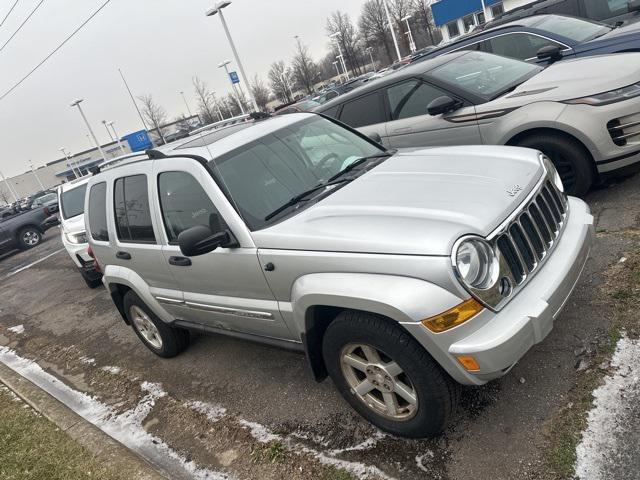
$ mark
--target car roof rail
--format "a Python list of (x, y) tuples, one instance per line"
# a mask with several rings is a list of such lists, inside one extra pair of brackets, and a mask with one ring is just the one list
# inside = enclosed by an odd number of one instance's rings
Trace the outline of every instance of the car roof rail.
[(143, 160), (149, 159), (146, 150), (141, 152), (134, 152), (116, 157), (105, 161), (97, 166), (94, 173), (98, 173), (106, 169), (113, 168), (120, 165), (124, 162), (128, 164), (129, 163), (138, 157), (144, 156)]

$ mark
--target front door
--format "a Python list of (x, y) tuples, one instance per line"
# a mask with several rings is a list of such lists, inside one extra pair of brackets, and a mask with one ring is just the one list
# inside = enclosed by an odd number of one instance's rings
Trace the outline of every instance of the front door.
[[(409, 79), (390, 86), (385, 89), (384, 96), (388, 104), (391, 119), (386, 126), (386, 131), (389, 141), (389, 146), (395, 148), (418, 148), (432, 146), (482, 144), (477, 122), (475, 120), (475, 108), (471, 106), (465, 106), (450, 114), (432, 116), (427, 113), (427, 105), (436, 98), (451, 94), (419, 79)], [(456, 118), (468, 116), (470, 120), (461, 122), (455, 122), (448, 119), (455, 116)]]
[[(212, 327), (280, 339), (293, 339), (282, 318), (276, 300), (267, 283), (254, 246), (246, 230), (209, 173), (196, 160), (172, 158), (155, 162), (155, 185), (160, 217), (159, 221), (163, 226), (165, 240), (163, 248), (164, 258), (183, 292), (186, 319)], [(235, 235), (240, 245), (236, 248), (219, 248), (204, 255), (185, 258), (178, 247), (178, 236), (182, 231), (197, 225), (206, 225), (214, 234), (228, 228)]]

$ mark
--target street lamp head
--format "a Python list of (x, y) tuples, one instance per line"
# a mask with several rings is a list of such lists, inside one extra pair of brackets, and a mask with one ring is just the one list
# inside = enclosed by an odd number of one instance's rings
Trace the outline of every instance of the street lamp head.
[(205, 13), (206, 16), (212, 16), (216, 15), (219, 11), (228, 6), (231, 4), (231, 0), (225, 0), (218, 2), (214, 8), (212, 8)]
[(79, 105), (82, 101), (83, 103), (83, 99), (79, 99), (75, 100), (73, 103), (72, 102), (70, 106), (73, 107)]
[(411, 18), (413, 17), (410, 15), (408, 15), (406, 16), (402, 18), (401, 17), (401, 21), (407, 21)]
[(218, 68), (222, 68), (231, 63), (231, 61), (229, 60), (228, 60), (221, 62), (218, 66)]
[(329, 36), (329, 37), (334, 38), (340, 36), (340, 32), (336, 32), (330, 35)]

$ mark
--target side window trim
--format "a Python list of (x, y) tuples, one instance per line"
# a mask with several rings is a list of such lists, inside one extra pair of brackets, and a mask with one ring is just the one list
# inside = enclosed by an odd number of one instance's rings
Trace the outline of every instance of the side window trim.
[[(159, 244), (157, 232), (153, 219), (154, 215), (152, 209), (152, 197), (149, 186), (149, 176), (145, 173), (139, 172), (141, 173), (133, 173), (119, 177), (113, 179), (111, 183), (112, 192), (113, 224), (116, 242), (123, 245), (157, 245)], [(116, 184), (119, 180), (123, 180), (123, 189), (126, 184), (125, 178), (140, 175), (145, 176), (147, 187), (147, 198), (149, 210), (149, 217), (154, 236), (154, 240), (142, 240), (122, 239), (119, 234), (118, 229), (118, 224), (116, 214)]]
[[(488, 35), (479, 40), (475, 42), (469, 43), (454, 49), (448, 51), (447, 53), (449, 53), (461, 50), (473, 45), (475, 45), (485, 41), (489, 41), (495, 38), (508, 35), (519, 34), (526, 34), (536, 36), (544, 39), (554, 43), (557, 43), (563, 46), (562, 52), (569, 51), (573, 49), (563, 42), (549, 38), (543, 35), (534, 32), (520, 31), (511, 31), (491, 36)], [(524, 60), (527, 61), (537, 57), (533, 57)]]

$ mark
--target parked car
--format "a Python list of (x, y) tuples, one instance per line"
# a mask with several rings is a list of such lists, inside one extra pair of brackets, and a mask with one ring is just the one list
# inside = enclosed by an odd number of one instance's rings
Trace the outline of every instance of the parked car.
[(292, 113), (296, 113), (305, 112), (312, 110), (320, 105), (317, 101), (311, 100), (303, 100), (298, 102), (276, 110), (275, 113), (277, 115)]
[[(596, 179), (637, 163), (640, 155), (640, 53), (629, 53), (563, 61), (544, 68), (533, 64), (482, 52), (460, 51), (416, 64), (318, 107), (317, 111), (328, 115), (377, 138), (390, 148), (466, 144), (517, 145), (541, 150), (553, 160), (568, 193), (583, 196)], [(602, 72), (615, 72), (615, 75), (603, 75)]]
[(59, 209), (58, 202), (58, 195), (55, 191), (41, 196), (36, 197), (32, 202), (29, 209), (46, 208), (50, 214), (56, 213)]
[(618, 22), (631, 22), (640, 20), (640, 1), (636, 0), (627, 1), (623, 0), (542, 0), (527, 4), (503, 13), (495, 19), (485, 24), (484, 28), (491, 28), (520, 18), (543, 14), (556, 14), (569, 15), (594, 20), (613, 25)]
[(570, 58), (625, 52), (640, 51), (640, 22), (618, 27), (613, 27), (600, 23), (573, 17), (557, 15), (539, 15), (524, 18), (489, 29), (485, 29), (478, 33), (473, 33), (432, 51), (418, 58), (414, 62), (436, 57), (443, 54), (461, 50), (481, 51), (532, 62), (543, 63)]
[(44, 232), (53, 225), (46, 220), (50, 218), (48, 210), (43, 207), (24, 212), (16, 213), (15, 215), (0, 219), (0, 250), (6, 250), (15, 248), (26, 249), (32, 248), (41, 243)]
[(305, 352), (318, 381), (330, 376), (345, 399), (359, 413), (385, 431), (401, 436), (418, 437), (440, 433), (455, 406), (460, 384), (479, 385), (504, 375), (529, 349), (548, 334), (579, 277), (590, 250), (594, 222), (585, 203), (562, 193), (562, 184), (551, 162), (536, 150), (509, 147), (455, 147), (406, 152), (388, 150), (339, 122), (310, 113), (295, 113), (253, 122), (240, 131), (167, 154), (151, 150), (147, 155), (103, 170), (89, 180), (86, 205), (89, 242), (115, 305), (146, 347), (161, 357), (174, 357), (189, 344), (189, 331), (220, 333)]
[(57, 192), (60, 199), (60, 208), (59, 212), (62, 242), (69, 255), (79, 271), (83, 279), (89, 288), (95, 288), (101, 285), (102, 274), (96, 267), (89, 251), (89, 246), (86, 235), (84, 214), (85, 196), (89, 176), (71, 182), (60, 185)]

